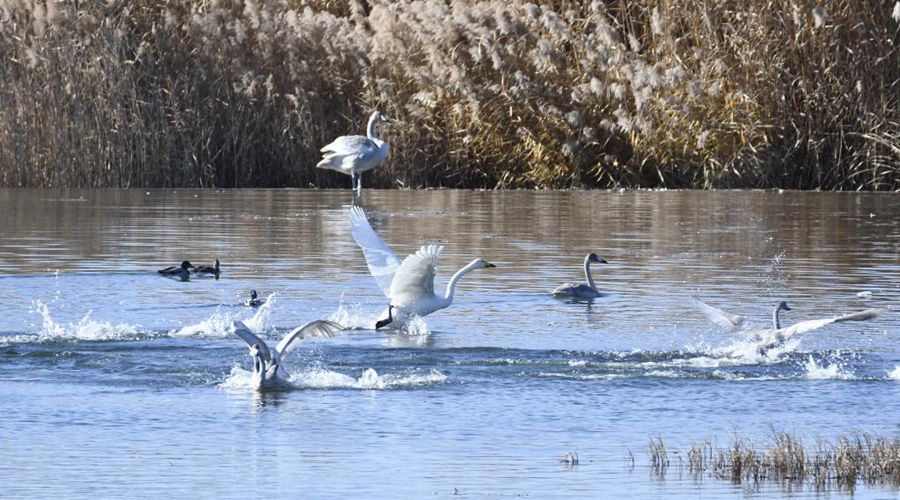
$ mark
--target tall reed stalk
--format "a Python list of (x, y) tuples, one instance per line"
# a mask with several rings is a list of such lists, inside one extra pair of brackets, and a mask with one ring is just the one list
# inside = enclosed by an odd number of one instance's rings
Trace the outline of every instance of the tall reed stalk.
[(517, 1), (197, 0), (189, 3), (160, 0), (109, 1), (0, 0), (0, 186), (346, 186), (350, 182), (339, 174), (315, 169), (320, 147), (337, 135), (362, 132), (367, 113), (378, 107), (399, 120), (383, 132), (393, 147), (387, 164), (367, 176), (366, 185), (513, 188), (610, 187), (774, 187), (808, 189), (900, 190), (900, 9), (885, 0), (823, 2), (821, 7), (794, 0), (637, 0), (525, 2)]

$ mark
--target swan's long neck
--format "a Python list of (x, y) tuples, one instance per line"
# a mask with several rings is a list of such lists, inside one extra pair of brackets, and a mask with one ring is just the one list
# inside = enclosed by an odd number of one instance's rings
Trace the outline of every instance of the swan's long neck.
[(456, 286), (458, 281), (461, 277), (479, 266), (480, 262), (477, 258), (470, 263), (456, 272), (451, 278), (447, 286), (445, 294), (445, 299), (448, 305), (453, 301)]
[(774, 327), (776, 330), (781, 328), (780, 316), (779, 315), (781, 309), (780, 305), (774, 309), (773, 314), (773, 323)]
[(374, 112), (370, 117), (367, 126), (367, 135), (369, 139), (377, 139), (375, 128), (378, 116), (378, 112)]
[(590, 260), (589, 256), (584, 259), (584, 269), (585, 275), (588, 285), (592, 288), (596, 290), (596, 286), (590, 269)]
[(256, 373), (262, 378), (264, 378), (267, 368), (265, 360), (261, 354), (258, 353), (254, 355), (254, 365)]

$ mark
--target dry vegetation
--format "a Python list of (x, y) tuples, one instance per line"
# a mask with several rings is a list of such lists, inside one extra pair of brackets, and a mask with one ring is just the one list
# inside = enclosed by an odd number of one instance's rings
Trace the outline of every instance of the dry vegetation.
[(437, 0), (350, 0), (64, 1), (0, 0), (0, 186), (348, 186), (347, 177), (314, 169), (320, 147), (339, 134), (362, 131), (368, 111), (379, 107), (400, 120), (384, 132), (393, 146), (389, 162), (366, 178), (367, 185), (529, 188), (637, 186), (658, 187), (765, 187), (841, 189), (900, 189), (900, 5), (890, 1), (700, 0), (575, 1)]
[[(895, 487), (900, 486), (900, 438), (890, 439), (870, 434), (859, 434), (839, 437), (836, 444), (818, 440), (814, 447), (807, 447), (800, 438), (790, 434), (773, 430), (767, 444), (759, 448), (747, 439), (735, 438), (727, 448), (720, 448), (711, 440), (696, 443), (674, 466), (686, 468), (698, 478), (705, 474), (718, 479), (727, 479), (736, 484), (746, 484), (752, 487), (760, 486), (766, 482), (774, 482), (793, 490), (809, 483), (819, 490), (834, 488), (853, 490), (860, 480), (868, 484), (883, 484)], [(652, 439), (648, 449), (652, 470), (663, 477), (670, 464), (668, 451), (661, 438)]]

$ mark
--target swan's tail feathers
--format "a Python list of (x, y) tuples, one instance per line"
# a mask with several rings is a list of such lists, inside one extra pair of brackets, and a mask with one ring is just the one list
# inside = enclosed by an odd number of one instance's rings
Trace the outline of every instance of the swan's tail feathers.
[(316, 167), (319, 168), (341, 171), (340, 167), (342, 166), (343, 160), (343, 156), (334, 154), (326, 154), (321, 161), (317, 163)]
[(890, 310), (890, 308), (872, 308), (854, 313), (848, 314), (835, 318), (834, 322), (853, 321), (866, 321), (874, 318)]

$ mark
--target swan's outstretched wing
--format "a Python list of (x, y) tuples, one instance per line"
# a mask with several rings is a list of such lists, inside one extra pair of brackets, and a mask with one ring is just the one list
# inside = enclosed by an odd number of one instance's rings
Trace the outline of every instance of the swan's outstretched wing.
[(707, 318), (712, 322), (724, 328), (733, 330), (745, 326), (746, 321), (743, 316), (731, 314), (702, 302), (698, 297), (692, 297), (694, 303)]
[(267, 362), (272, 359), (271, 353), (266, 343), (252, 332), (243, 322), (235, 320), (233, 323), (233, 327), (234, 333), (246, 342), (251, 347), (255, 345), (257, 346), (260, 353)]
[(357, 135), (350, 135), (348, 136), (341, 136), (337, 138), (329, 144), (324, 147), (319, 151), (328, 155), (359, 155), (372, 154), (378, 151), (378, 146), (371, 140), (365, 136)]
[(362, 208), (353, 205), (350, 214), (350, 226), (351, 234), (357, 244), (363, 252), (370, 272), (386, 296), (390, 296), (391, 283), (400, 264), (399, 259), (371, 227)]
[(886, 308), (873, 308), (832, 318), (813, 320), (809, 320), (800, 322), (783, 329), (783, 333), (786, 337), (791, 335), (803, 333), (817, 329), (829, 324), (833, 323), (851, 321), (866, 321), (876, 317), (889, 309)]
[(325, 320), (313, 320), (293, 330), (289, 333), (279, 342), (275, 348), (276, 354), (279, 357), (290, 350), (295, 341), (303, 340), (314, 337), (332, 337), (334, 332), (345, 329), (341, 325), (331, 321)]
[(420, 298), (429, 298), (434, 296), (434, 282), (437, 262), (444, 247), (436, 245), (424, 245), (416, 253), (406, 257), (397, 270), (391, 285), (388, 297), (398, 305), (414, 301)]

